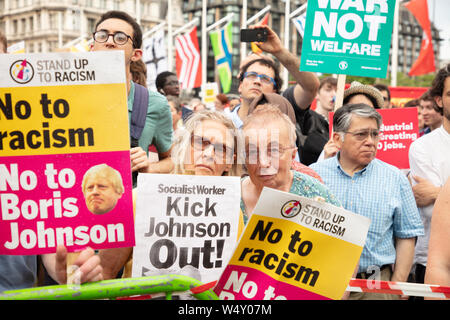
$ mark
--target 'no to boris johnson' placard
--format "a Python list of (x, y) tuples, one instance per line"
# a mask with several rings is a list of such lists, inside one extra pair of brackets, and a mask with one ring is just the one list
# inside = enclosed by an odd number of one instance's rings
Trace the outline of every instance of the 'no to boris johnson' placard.
[(0, 168), (0, 254), (17, 255), (41, 254), (55, 252), (57, 245), (65, 245), (70, 252), (90, 246), (97, 249), (134, 245), (134, 233), (132, 208), (127, 101), (123, 52), (92, 52), (88, 53), (65, 53), (0, 55)]
[(305, 71), (342, 74), (371, 77), (386, 78), (395, 6), (395, 0), (315, 0), (308, 2), (305, 31), (303, 39), (300, 70)]

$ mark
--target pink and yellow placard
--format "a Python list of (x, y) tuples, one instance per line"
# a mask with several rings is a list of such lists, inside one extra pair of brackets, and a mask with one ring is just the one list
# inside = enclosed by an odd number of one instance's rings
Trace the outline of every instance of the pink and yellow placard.
[(368, 218), (358, 215), (332, 205), (268, 188), (264, 188), (259, 200), (229, 263), (219, 280), (215, 290), (221, 299), (245, 300), (249, 299), (264, 300), (286, 299), (291, 300), (317, 300), (340, 299), (343, 295), (360, 257), (364, 244), (370, 222)]
[[(66, 53), (11, 55), (0, 55), (0, 73), (5, 75), (0, 81), (0, 254), (15, 255), (29, 255), (55, 252), (57, 244), (65, 245), (69, 251), (76, 251), (89, 246), (95, 249), (134, 246), (134, 230), (132, 206), (128, 119), (124, 61), (123, 52), (90, 52), (86, 53)], [(108, 181), (96, 181), (92, 197), (87, 175), (82, 189), (85, 174), (88, 170), (101, 172), (97, 175)], [(103, 194), (113, 192), (108, 196)]]

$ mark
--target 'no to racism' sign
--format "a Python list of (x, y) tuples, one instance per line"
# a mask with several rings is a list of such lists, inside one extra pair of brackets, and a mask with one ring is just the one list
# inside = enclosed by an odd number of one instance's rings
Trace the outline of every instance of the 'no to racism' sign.
[(315, 0), (308, 2), (306, 27), (303, 41), (301, 59), (301, 70), (306, 71), (386, 78), (395, 6), (395, 0)]

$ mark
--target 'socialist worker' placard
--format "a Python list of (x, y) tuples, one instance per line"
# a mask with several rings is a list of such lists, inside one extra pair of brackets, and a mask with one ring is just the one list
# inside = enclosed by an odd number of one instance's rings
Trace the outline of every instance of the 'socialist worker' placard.
[(69, 251), (75, 251), (89, 246), (96, 249), (135, 245), (132, 208), (127, 103), (123, 52), (92, 52), (88, 53), (67, 53), (0, 55), (0, 163), (0, 254), (21, 255), (52, 253), (59, 244), (65, 245)]
[(264, 300), (286, 299), (291, 300), (307, 300), (340, 299), (344, 293), (357, 264), (364, 245), (370, 222), (370, 219), (331, 205), (285, 192), (264, 188), (259, 200), (229, 263), (216, 286), (215, 291), (221, 299), (230, 299), (243, 300), (247, 299)]
[(237, 242), (239, 226), (243, 227), (243, 222), (240, 216), (240, 184), (239, 177), (207, 177), (186, 175), (140, 174), (138, 180), (136, 207), (136, 245), (133, 252), (133, 259), (132, 276), (136, 277), (165, 274), (183, 274), (197, 279), (204, 283), (217, 280), (228, 263)]
[(395, 6), (395, 0), (316, 0), (308, 2), (305, 33), (302, 46), (300, 70), (305, 71), (342, 74), (371, 77), (386, 78)]

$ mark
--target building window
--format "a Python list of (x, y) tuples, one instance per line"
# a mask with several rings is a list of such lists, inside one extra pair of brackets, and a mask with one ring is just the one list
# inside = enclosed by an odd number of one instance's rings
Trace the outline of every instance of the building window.
[(57, 20), (58, 20), (57, 18), (57, 14), (55, 13), (49, 13), (49, 28), (52, 29), (57, 29), (58, 25)]
[(18, 34), (18, 22), (17, 20), (13, 20), (13, 34)]
[(21, 20), (21, 28), (20, 32), (21, 34), (25, 34), (27, 30), (26, 25), (26, 19), (24, 18), (22, 19)]
[(72, 30), (79, 30), (80, 28), (80, 16), (78, 12), (74, 11), (72, 11)]
[(88, 18), (87, 21), (87, 29), (89, 33), (94, 32), (95, 29), (96, 19), (92, 18)]

